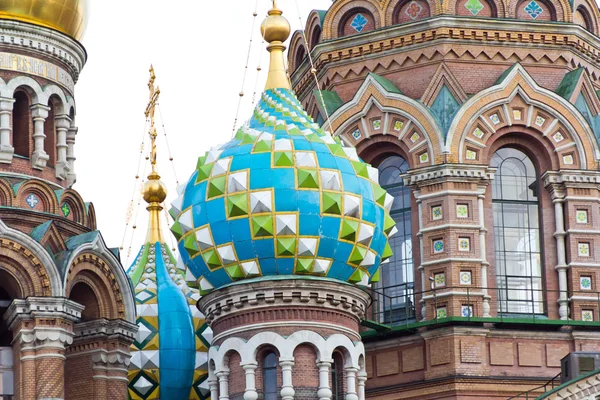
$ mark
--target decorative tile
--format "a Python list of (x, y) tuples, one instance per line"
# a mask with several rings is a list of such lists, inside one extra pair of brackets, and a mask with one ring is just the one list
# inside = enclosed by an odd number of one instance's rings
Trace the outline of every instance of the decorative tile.
[(594, 311), (592, 310), (582, 310), (581, 313), (581, 320), (584, 321), (589, 322), (593, 322), (594, 320)]
[(475, 151), (471, 150), (466, 150), (466, 159), (469, 160), (477, 160), (477, 153)]
[(542, 127), (544, 124), (546, 120), (546, 119), (540, 116), (537, 116), (535, 121), (535, 125), (539, 127)]
[(381, 120), (379, 119), (373, 121), (373, 129), (376, 130), (380, 130), (381, 128)]
[(64, 202), (61, 208), (61, 210), (65, 218), (66, 218), (71, 214), (71, 210), (69, 204), (65, 202)]
[(558, 143), (564, 140), (564, 137), (561, 131), (557, 131), (553, 136), (554, 141), (557, 143)]
[(501, 123), (499, 116), (497, 114), (493, 114), (488, 118), (495, 124), (493, 125), (497, 125)]
[(457, 207), (456, 212), (457, 218), (469, 218), (469, 206), (466, 204), (457, 204)]
[(586, 210), (577, 210), (576, 213), (576, 222), (580, 224), (587, 224), (588, 222), (588, 211)]
[(435, 287), (444, 287), (445, 285), (445, 274), (443, 273), (437, 273), (434, 275), (434, 279)]
[(474, 16), (476, 16), (484, 7), (484, 5), (478, 0), (468, 0), (465, 4), (465, 8)]
[(443, 239), (438, 239), (433, 241), (433, 248), (434, 254), (439, 254), (444, 252), (444, 243)]
[(513, 119), (516, 120), (520, 121), (522, 118), (522, 111), (520, 110), (515, 110), (517, 109), (513, 110)]
[(537, 19), (543, 12), (542, 8), (536, 1), (532, 0), (531, 2), (526, 5), (524, 9), (527, 14), (533, 19)]
[(350, 26), (357, 32), (361, 32), (364, 28), (367, 25), (368, 21), (362, 14), (358, 13), (354, 18), (352, 21)]
[(589, 257), (590, 255), (590, 244), (585, 242), (582, 242), (578, 243), (578, 255), (581, 257)]
[(33, 209), (38, 205), (39, 201), (39, 200), (36, 195), (32, 193), (26, 199), (27, 204)]
[(436, 313), (437, 319), (446, 318), (447, 318), (447, 308), (445, 307), (438, 307), (436, 311)]
[(427, 152), (423, 152), (419, 157), (419, 160), (421, 164), (429, 162), (429, 156)]
[(432, 209), (432, 219), (435, 220), (441, 220), (443, 217), (443, 211), (442, 206), (433, 206)]
[(396, 121), (394, 124), (394, 129), (397, 133), (398, 132), (402, 129), (404, 124), (403, 123), (402, 121)]
[(458, 241), (458, 251), (463, 252), (469, 252), (470, 250), (470, 238), (459, 238)]
[(414, 0), (410, 2), (405, 11), (406, 15), (413, 20), (417, 19), (423, 10), (423, 8), (418, 2)]
[(356, 129), (353, 133), (352, 131), (352, 136), (355, 140), (359, 140), (360, 139), (362, 135), (360, 130), (358, 129)]
[(473, 317), (473, 306), (469, 305), (462, 305), (461, 308), (461, 316), (466, 318), (470, 318)]
[(566, 165), (573, 165), (574, 163), (574, 159), (572, 155), (567, 155), (563, 156), (563, 163)]
[(460, 284), (463, 285), (471, 285), (472, 283), (472, 275), (471, 271), (460, 271), (459, 278)]
[(580, 276), (580, 290), (591, 290), (592, 288), (592, 280), (591, 276)]
[(417, 142), (420, 138), (420, 135), (416, 132), (414, 132), (410, 138), (411, 142), (413, 143)]
[(474, 130), (473, 135), (478, 138), (481, 139), (484, 137), (484, 131), (479, 128), (479, 127)]

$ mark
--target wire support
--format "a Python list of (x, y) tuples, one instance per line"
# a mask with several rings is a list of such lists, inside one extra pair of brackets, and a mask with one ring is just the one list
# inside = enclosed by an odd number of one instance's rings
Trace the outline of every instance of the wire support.
[(165, 141), (170, 163), (172, 168), (173, 173), (176, 183), (177, 187), (180, 184), (177, 175), (175, 165), (168, 139), (164, 121), (161, 110), (160, 103), (157, 104), (158, 107), (159, 115), (161, 121), (161, 125), (163, 132)]

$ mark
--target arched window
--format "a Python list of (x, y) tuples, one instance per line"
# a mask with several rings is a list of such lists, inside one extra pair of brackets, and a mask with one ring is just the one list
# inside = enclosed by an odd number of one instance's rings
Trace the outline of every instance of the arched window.
[(502, 148), (495, 153), (491, 161), (491, 166), (497, 169), (492, 188), (495, 246), (496, 275), (498, 291), (498, 311), (504, 313), (513, 313), (540, 314), (544, 312), (542, 289), (542, 262), (540, 241), (540, 215), (538, 195), (539, 182), (533, 163), (525, 153), (514, 148)]
[(277, 355), (273, 352), (267, 352), (263, 359), (263, 384), (264, 400), (278, 400), (277, 375)]
[(331, 368), (331, 376), (332, 400), (344, 400), (343, 371), (343, 359), (340, 353), (336, 352), (333, 355), (333, 362)]
[(48, 116), (45, 121), (44, 126), (44, 134), (47, 136), (44, 140), (44, 151), (48, 154), (49, 158), (46, 165), (53, 167), (55, 166), (56, 154), (56, 139), (55, 116), (55, 109), (53, 101), (51, 99), (48, 104), (49, 107)]
[(409, 169), (409, 165), (402, 157), (395, 155), (387, 158), (379, 165), (379, 181), (381, 185), (394, 199), (390, 214), (395, 221), (398, 233), (389, 240), (394, 254), (389, 263), (382, 265), (379, 287), (383, 294), (382, 305), (384, 322), (403, 320), (414, 318), (414, 269), (412, 247), (411, 197), (409, 188), (404, 185), (401, 175)]
[(14, 95), (15, 102), (13, 106), (12, 120), (13, 126), (13, 146), (15, 150), (15, 155), (30, 158), (30, 127), (31, 121), (29, 112), (30, 104), (29, 97), (22, 91), (17, 91)]

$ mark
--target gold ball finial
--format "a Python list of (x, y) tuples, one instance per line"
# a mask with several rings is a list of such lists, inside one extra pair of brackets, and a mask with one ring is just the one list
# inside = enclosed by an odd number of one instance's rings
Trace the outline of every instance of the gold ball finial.
[(167, 196), (167, 192), (166, 185), (160, 180), (160, 176), (156, 174), (151, 174), (148, 178), (147, 182), (144, 185), (142, 191), (143, 199), (148, 203), (163, 203)]
[(261, 25), (261, 33), (263, 36), (265, 41), (269, 43), (278, 42), (285, 42), (289, 38), (291, 31), (291, 27), (287, 19), (282, 16), (282, 11), (278, 9), (274, 1), (273, 8), (268, 11), (268, 15)]

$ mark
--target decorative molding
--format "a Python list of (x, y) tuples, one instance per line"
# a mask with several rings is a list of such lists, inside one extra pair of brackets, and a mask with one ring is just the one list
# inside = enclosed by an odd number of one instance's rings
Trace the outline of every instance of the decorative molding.
[(413, 170), (407, 173), (402, 175), (405, 185), (412, 185), (421, 184), (427, 181), (444, 178), (475, 179), (488, 181), (493, 180), (496, 169), (486, 166), (458, 164), (442, 164)]
[[(593, 185), (590, 187), (598, 188), (597, 184), (600, 184), (600, 171), (586, 170), (561, 170), (559, 171), (546, 171), (541, 177), (544, 187), (547, 187), (553, 184), (567, 184), (571, 183), (584, 184), (588, 184)], [(595, 197), (588, 199), (594, 201)]]

